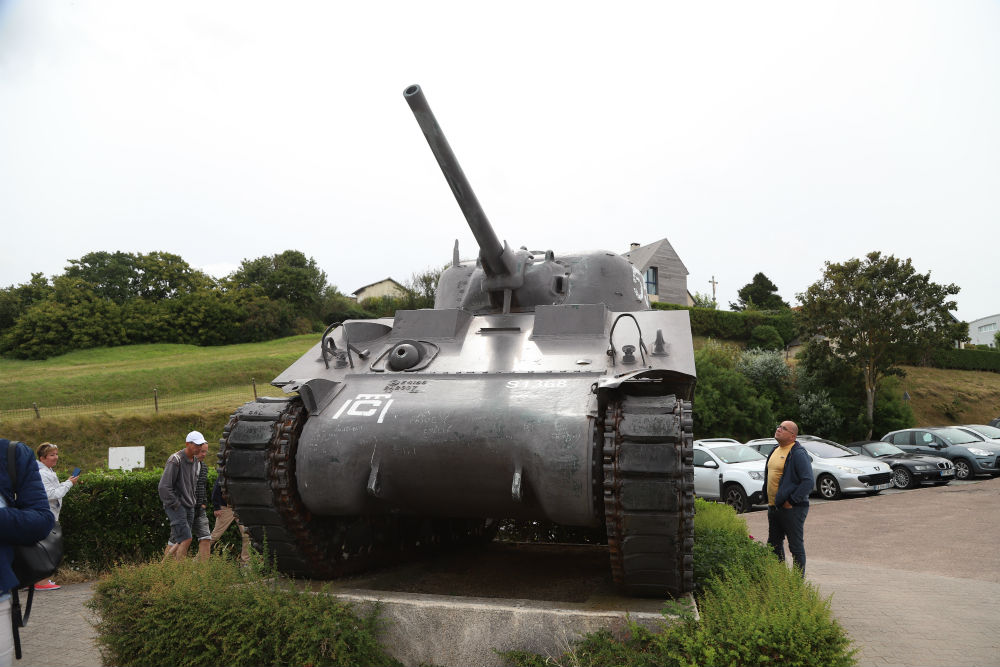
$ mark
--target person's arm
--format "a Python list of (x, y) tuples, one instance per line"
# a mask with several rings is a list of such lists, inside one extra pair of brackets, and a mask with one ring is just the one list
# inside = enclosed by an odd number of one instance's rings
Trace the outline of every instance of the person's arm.
[(162, 502), (167, 507), (171, 509), (176, 509), (180, 506), (180, 502), (174, 490), (174, 486), (179, 470), (172, 457), (167, 460), (164, 470), (158, 485), (158, 492)]
[(814, 479), (810, 461), (808, 456), (804, 451), (794, 459), (795, 473), (797, 482), (793, 488), (789, 495), (789, 499), (792, 504), (801, 504), (807, 501), (809, 496), (813, 489), (814, 485)]
[(39, 473), (45, 489), (46, 494), (49, 499), (60, 499), (64, 497), (73, 486), (73, 482), (69, 480), (60, 483), (54, 472), (49, 471), (49, 474), (45, 474), (39, 467)]
[(32, 451), (25, 445), (20, 442), (17, 446), (16, 466), (17, 470), (17, 499), (15, 507), (0, 508), (0, 539), (8, 543), (21, 544), (31, 544), (44, 538), (51, 530), (56, 519), (49, 508), (48, 500)]
[(221, 476), (217, 477), (212, 492), (212, 500), (214, 511), (219, 512), (226, 504), (223, 497), (221, 487)]

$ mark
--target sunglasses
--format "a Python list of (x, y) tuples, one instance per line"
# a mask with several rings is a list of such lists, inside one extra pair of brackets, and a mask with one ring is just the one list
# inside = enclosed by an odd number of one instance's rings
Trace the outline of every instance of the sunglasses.
[(776, 426), (776, 431), (780, 430), (784, 430), (788, 431), (791, 430), (781, 424), (780, 424)]

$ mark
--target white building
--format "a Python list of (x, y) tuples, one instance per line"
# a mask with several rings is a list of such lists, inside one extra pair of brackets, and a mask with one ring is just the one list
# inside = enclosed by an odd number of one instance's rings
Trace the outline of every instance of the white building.
[(996, 346), (995, 334), (1000, 328), (1000, 314), (995, 314), (990, 316), (979, 319), (969, 323), (969, 329), (970, 343), (976, 345), (985, 345)]

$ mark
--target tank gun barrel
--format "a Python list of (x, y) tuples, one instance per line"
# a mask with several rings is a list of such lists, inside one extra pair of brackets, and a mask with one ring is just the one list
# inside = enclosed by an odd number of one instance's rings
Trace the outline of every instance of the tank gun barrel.
[(505, 253), (505, 248), (496, 235), (438, 123), (426, 100), (423, 92), (419, 85), (411, 85), (404, 90), (404, 96), (418, 123), (461, 209), (480, 248), (480, 257), (484, 272), (489, 276), (501, 276), (511, 273)]

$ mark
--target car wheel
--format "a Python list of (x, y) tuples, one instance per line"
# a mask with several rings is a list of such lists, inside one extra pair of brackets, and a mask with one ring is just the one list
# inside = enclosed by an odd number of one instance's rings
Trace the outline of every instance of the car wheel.
[(828, 500), (832, 500), (839, 499), (842, 495), (840, 487), (835, 478), (830, 475), (824, 474), (819, 478), (817, 486), (820, 496)]
[(961, 480), (965, 480), (969, 479), (973, 476), (971, 463), (965, 459), (960, 459), (954, 460), (955, 474), (955, 478)]
[(749, 504), (747, 495), (739, 484), (731, 483), (724, 488), (724, 502), (731, 507), (738, 513), (743, 513), (749, 508)]
[(908, 489), (914, 487), (914, 477), (904, 466), (900, 466), (892, 470), (892, 481), (894, 486), (900, 489)]

